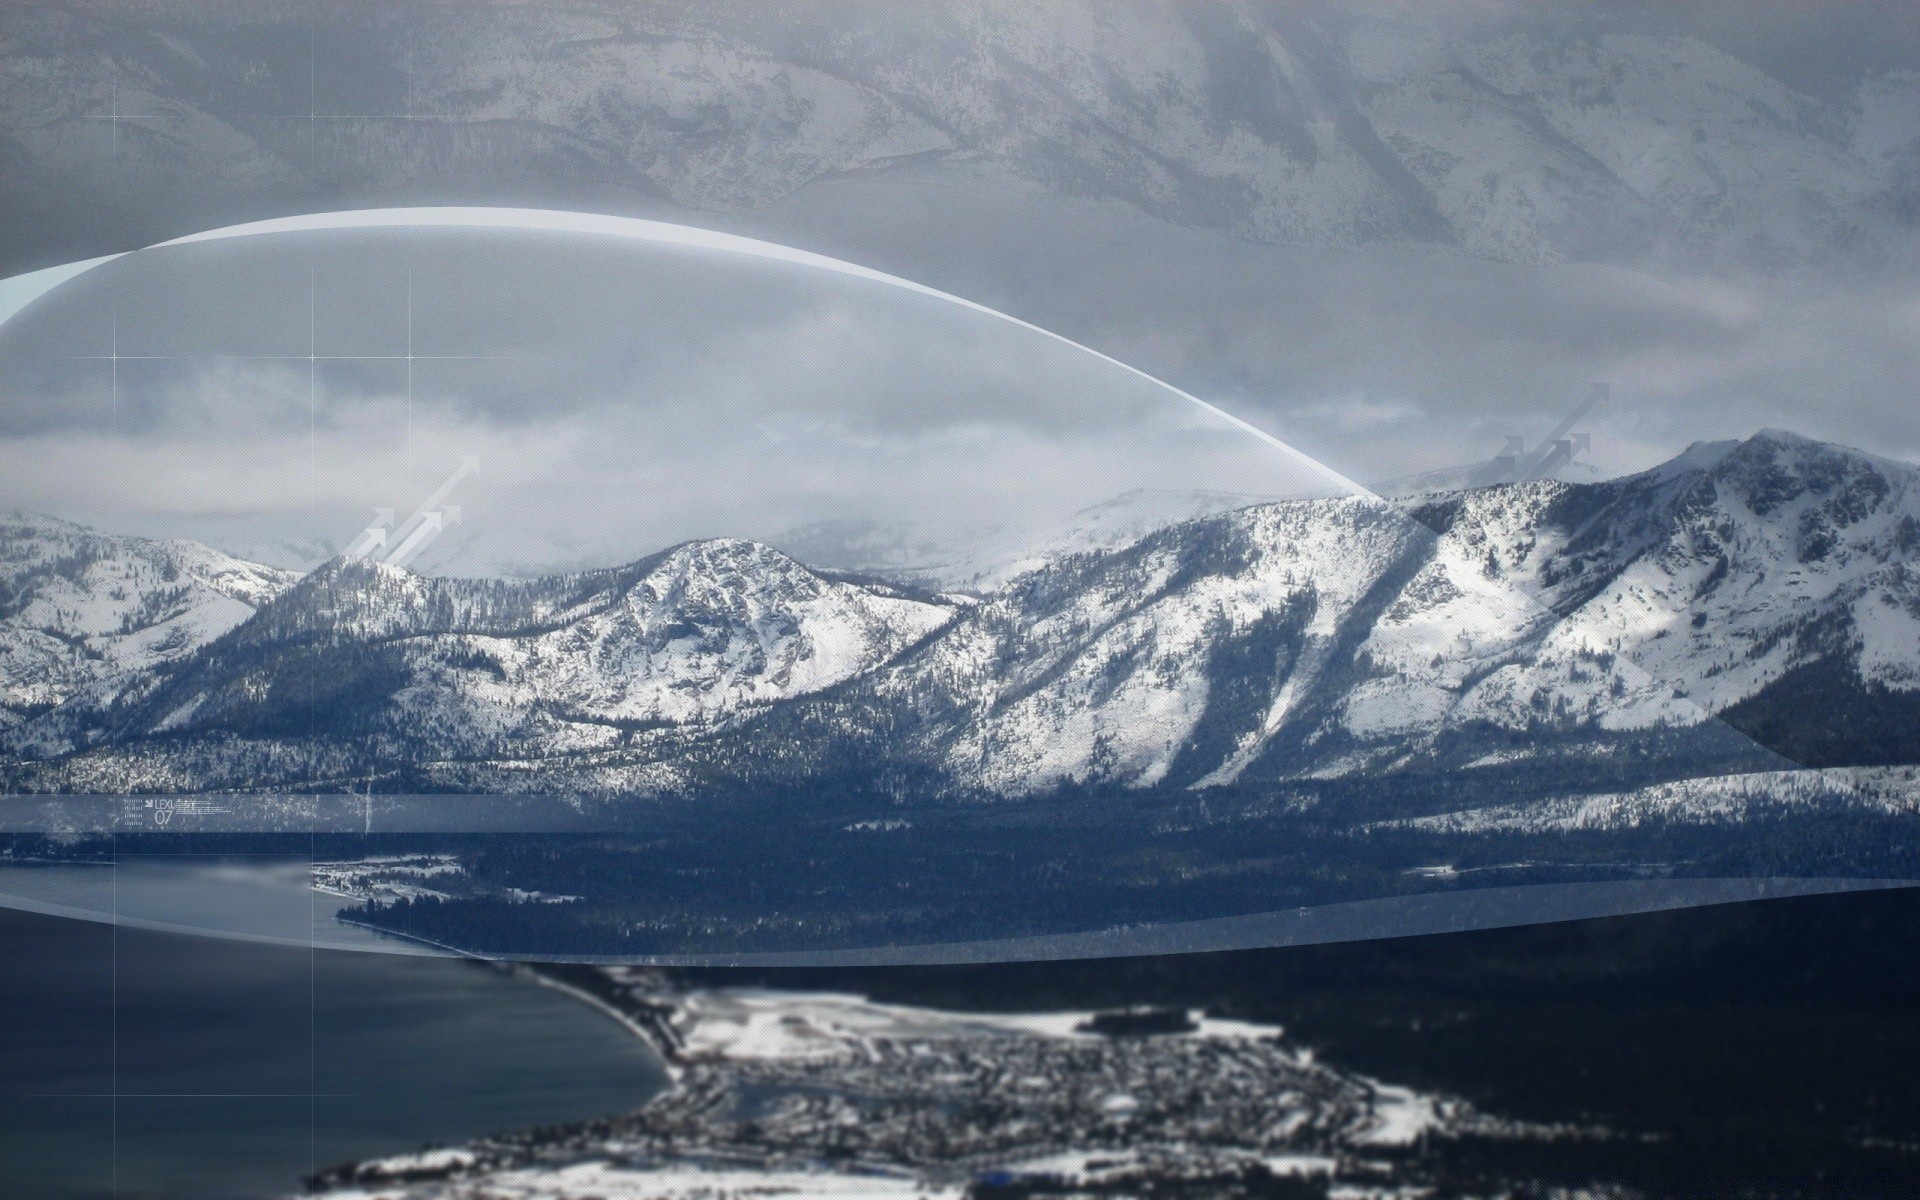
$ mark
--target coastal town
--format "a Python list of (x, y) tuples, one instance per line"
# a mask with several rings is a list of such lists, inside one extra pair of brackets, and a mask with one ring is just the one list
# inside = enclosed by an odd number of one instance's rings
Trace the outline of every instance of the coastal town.
[(1099, 1195), (1298, 1197), (1431, 1195), (1419, 1152), (1430, 1137), (1580, 1137), (1580, 1131), (1525, 1126), (1484, 1115), (1460, 1100), (1428, 1095), (1339, 1070), (1286, 1039), (1282, 1030), (1172, 1008), (1030, 1014), (958, 1012), (877, 1003), (859, 996), (752, 989), (683, 989), (654, 969), (613, 967), (565, 984), (648, 1039), (668, 1063), (673, 1086), (636, 1112), (580, 1125), (492, 1137), (455, 1147), (334, 1168), (309, 1180), (312, 1190), (340, 1200), (623, 1200), (761, 1195), (1008, 1197)]

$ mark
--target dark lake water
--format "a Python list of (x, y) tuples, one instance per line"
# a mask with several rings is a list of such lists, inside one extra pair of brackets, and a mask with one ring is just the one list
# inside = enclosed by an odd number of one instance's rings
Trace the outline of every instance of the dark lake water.
[(0, 909), (0, 1195), (81, 1200), (220, 1200), (299, 1193), (303, 1174), (341, 1160), (399, 1152), (497, 1130), (605, 1115), (633, 1108), (660, 1090), (665, 1075), (651, 1050), (608, 1016), (561, 992), (492, 967), (454, 959), (306, 948), (187, 936)]

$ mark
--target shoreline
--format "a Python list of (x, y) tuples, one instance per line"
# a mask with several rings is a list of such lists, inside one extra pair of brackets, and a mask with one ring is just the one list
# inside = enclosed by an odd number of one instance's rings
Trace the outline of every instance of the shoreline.
[(541, 969), (541, 965), (507, 960), (483, 960), (503, 966), (514, 976), (530, 979), (536, 984), (562, 993), (606, 1015), (646, 1045), (655, 1055), (672, 1084), (678, 1085), (685, 1071), (672, 1046), (666, 1044), (660, 1030), (650, 1026), (608, 999)]
[[(671, 1040), (660, 1028), (652, 1026), (611, 1000), (562, 977), (551, 969), (555, 965), (482, 954), (414, 934), (394, 931), (347, 916), (344, 909), (333, 914), (333, 921), (405, 943), (420, 945), (446, 952), (448, 956), (491, 967), (561, 993), (605, 1015), (651, 1050), (672, 1083), (677, 1083), (683, 1073)], [(345, 898), (360, 899), (315, 886), (314, 891)], [(590, 964), (559, 964), (593, 969)]]
[[(333, 914), (332, 919), (337, 923), (366, 931), (404, 943), (427, 946), (445, 952), (446, 956), (484, 963), (496, 963), (509, 961), (491, 957), (417, 935), (396, 931), (344, 916), (344, 909)], [(336, 896), (343, 895), (315, 887), (313, 890)]]

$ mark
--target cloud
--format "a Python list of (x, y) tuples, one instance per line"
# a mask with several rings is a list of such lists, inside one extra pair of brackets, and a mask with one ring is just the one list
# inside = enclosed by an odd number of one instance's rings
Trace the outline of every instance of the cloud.
[[(1075, 348), (948, 303), (815, 271), (694, 257), (666, 248), (465, 235), (448, 238), (283, 238), (147, 256), (78, 281), (8, 330), (0, 376), (1, 502), (142, 532), (205, 536), (238, 547), (346, 542), (376, 507), (407, 509), (467, 454), (482, 459), (482, 474), (461, 487), (460, 569), (543, 569), (627, 560), (686, 537), (769, 536), (811, 521), (864, 517), (960, 527), (1036, 525), (1142, 485), (1288, 495), (1325, 486), (1268, 447), (1164, 389)], [(71, 353), (99, 341), (103, 322), (123, 362)]]
[[(0, 347), (0, 501), (156, 532), (211, 530), (237, 543), (345, 541), (374, 507), (408, 507), (467, 453), (488, 464), (468, 487), (470, 563), (535, 567), (629, 558), (687, 536), (775, 533), (816, 519), (873, 516), (970, 525), (1043, 521), (1140, 485), (1290, 494), (1316, 487), (1263, 447), (1152, 386), (1063, 345), (935, 301), (813, 272), (659, 250), (537, 238), (391, 235), (291, 239), (140, 257), (62, 292), (8, 330)], [(1541, 437), (1597, 378), (1613, 384), (1614, 403), (1588, 423), (1603, 470), (1643, 468), (1693, 442), (1780, 425), (1904, 457), (1920, 451), (1910, 380), (1920, 375), (1920, 284), (1895, 272), (1873, 279), (1517, 265), (1394, 249), (1328, 252), (1253, 245), (1167, 225), (1114, 207), (952, 188), (910, 217), (886, 180), (864, 180), (755, 217), (781, 237), (1008, 307), (1221, 403), (1351, 475), (1378, 480), (1484, 458), (1507, 436)], [(930, 221), (954, 231), (950, 243), (922, 236)], [(113, 369), (100, 356), (116, 344), (130, 357)], [(1013, 260), (1027, 285), (1007, 295)]]
[[(886, 177), (838, 181), (734, 222), (742, 230), (858, 260), (997, 305), (1153, 372), (1262, 425), (1351, 476), (1376, 480), (1486, 457), (1507, 434), (1541, 437), (1600, 379), (1613, 384), (1614, 401), (1590, 423), (1598, 463), (1609, 472), (1644, 468), (1698, 440), (1741, 436), (1772, 424), (1906, 458), (1920, 453), (1920, 412), (1912, 403), (1912, 380), (1920, 375), (1920, 276), (1893, 263), (1877, 274), (1818, 270), (1709, 272), (1674, 268), (1498, 263), (1448, 251), (1383, 247), (1337, 250), (1261, 245), (1168, 224), (1112, 204), (1066, 199), (948, 170), (938, 189)], [(1406, 405), (1389, 423), (1373, 405)]]

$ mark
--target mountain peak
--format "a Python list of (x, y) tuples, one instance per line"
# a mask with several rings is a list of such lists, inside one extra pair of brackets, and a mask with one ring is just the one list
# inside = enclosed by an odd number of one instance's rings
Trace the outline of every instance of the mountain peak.
[(1642, 473), (1647, 477), (1668, 478), (1696, 471), (1735, 477), (1749, 474), (1756, 470), (1796, 473), (1811, 469), (1818, 463), (1850, 472), (1855, 469), (1890, 474), (1915, 470), (1914, 464), (1880, 456), (1847, 445), (1819, 440), (1788, 430), (1768, 426), (1741, 440), (1700, 441), (1693, 443), (1672, 458)]
[(682, 580), (695, 576), (721, 580), (747, 575), (775, 579), (818, 578), (811, 568), (773, 546), (745, 538), (718, 537), (683, 542), (640, 564), (646, 567), (641, 576), (649, 580), (667, 577)]
[(12, 534), (35, 531), (54, 531), (71, 534), (95, 532), (77, 523), (41, 513), (15, 508), (0, 516), (0, 528)]
[(1732, 467), (1747, 463), (1764, 464), (1779, 464), (1784, 460), (1802, 469), (1816, 463), (1846, 463), (1855, 468), (1888, 473), (1914, 469), (1914, 464), (1873, 454), (1852, 446), (1816, 439), (1790, 431), (1768, 427), (1755, 433), (1743, 441), (1733, 444), (1722, 461)]
[(1653, 469), (1653, 473), (1668, 476), (1690, 471), (1708, 471), (1716, 467), (1744, 443), (1736, 440), (1694, 441), (1677, 455)]
[(379, 593), (401, 588), (411, 591), (432, 587), (433, 577), (421, 575), (405, 567), (353, 554), (341, 554), (323, 563), (297, 580), (290, 593), (341, 592), (360, 592)]
[(1775, 427), (1764, 427), (1746, 439), (1749, 444), (1764, 444), (1768, 443), (1791, 446), (1826, 445), (1813, 439), (1795, 432)]
[(324, 562), (308, 574), (310, 578), (360, 574), (372, 577), (393, 578), (413, 576), (417, 573), (403, 566), (358, 554), (342, 553)]
[(737, 537), (713, 537), (686, 541), (670, 548), (666, 553), (669, 558), (714, 561), (738, 560), (751, 561), (796, 561), (771, 545), (750, 539)]

